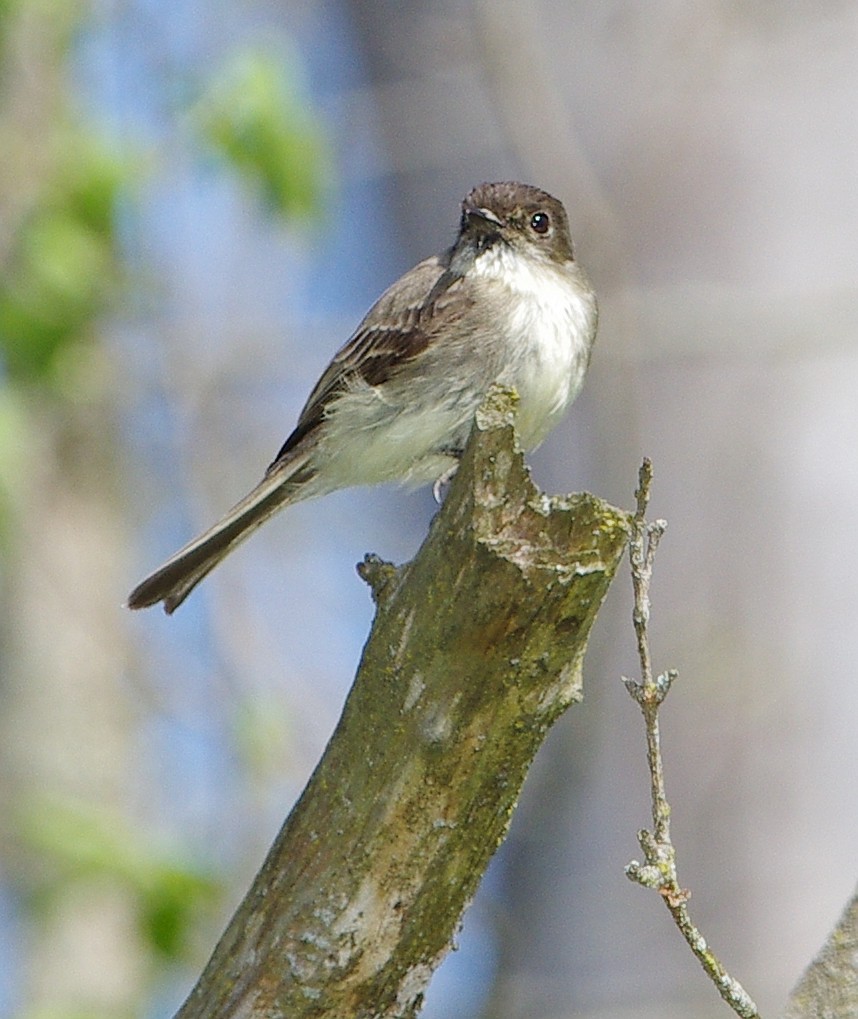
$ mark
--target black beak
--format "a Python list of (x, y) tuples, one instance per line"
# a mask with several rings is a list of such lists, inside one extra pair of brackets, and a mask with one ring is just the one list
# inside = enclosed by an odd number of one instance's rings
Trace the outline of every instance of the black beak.
[(503, 224), (499, 217), (489, 209), (475, 206), (466, 205), (463, 211), (468, 223), (484, 231), (490, 231), (502, 226)]

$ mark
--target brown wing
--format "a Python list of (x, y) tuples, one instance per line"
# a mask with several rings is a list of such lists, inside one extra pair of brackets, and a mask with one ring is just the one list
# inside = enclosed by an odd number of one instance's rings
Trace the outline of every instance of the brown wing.
[(421, 353), (428, 344), (432, 331), (436, 300), (460, 277), (449, 266), (449, 253), (422, 261), (390, 287), (369, 311), (351, 338), (334, 357), (310, 394), (296, 425), (267, 471), (272, 471), (291, 450), (323, 421), (328, 404), (357, 377), (373, 387), (382, 384), (403, 365)]

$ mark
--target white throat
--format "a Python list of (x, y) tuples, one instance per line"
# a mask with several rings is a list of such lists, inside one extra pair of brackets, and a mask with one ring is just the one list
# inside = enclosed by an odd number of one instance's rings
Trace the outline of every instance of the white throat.
[(557, 263), (548, 258), (528, 257), (502, 244), (497, 244), (478, 256), (469, 272), (505, 290), (508, 319), (506, 342), (510, 345), (507, 369), (499, 381), (515, 386), (521, 396), (517, 425), (523, 446), (528, 450), (539, 444), (580, 391), (588, 364), (597, 322), (597, 309), (594, 294), (575, 262)]

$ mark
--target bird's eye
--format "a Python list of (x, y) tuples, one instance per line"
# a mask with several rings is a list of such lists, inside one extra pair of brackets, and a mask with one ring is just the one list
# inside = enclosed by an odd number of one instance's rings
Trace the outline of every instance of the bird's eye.
[(543, 212), (537, 212), (532, 217), (530, 223), (531, 228), (538, 234), (543, 235), (547, 234), (550, 228), (550, 219), (547, 213)]

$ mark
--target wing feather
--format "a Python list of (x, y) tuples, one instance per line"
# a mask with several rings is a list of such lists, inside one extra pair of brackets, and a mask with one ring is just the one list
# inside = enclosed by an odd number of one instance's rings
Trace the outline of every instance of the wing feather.
[(322, 423), (330, 401), (359, 379), (370, 386), (380, 385), (426, 349), (443, 313), (444, 302), (439, 300), (462, 276), (450, 268), (450, 252), (422, 261), (384, 293), (366, 315), (351, 338), (337, 353), (311, 392), (295, 427), (268, 468), (269, 473)]

